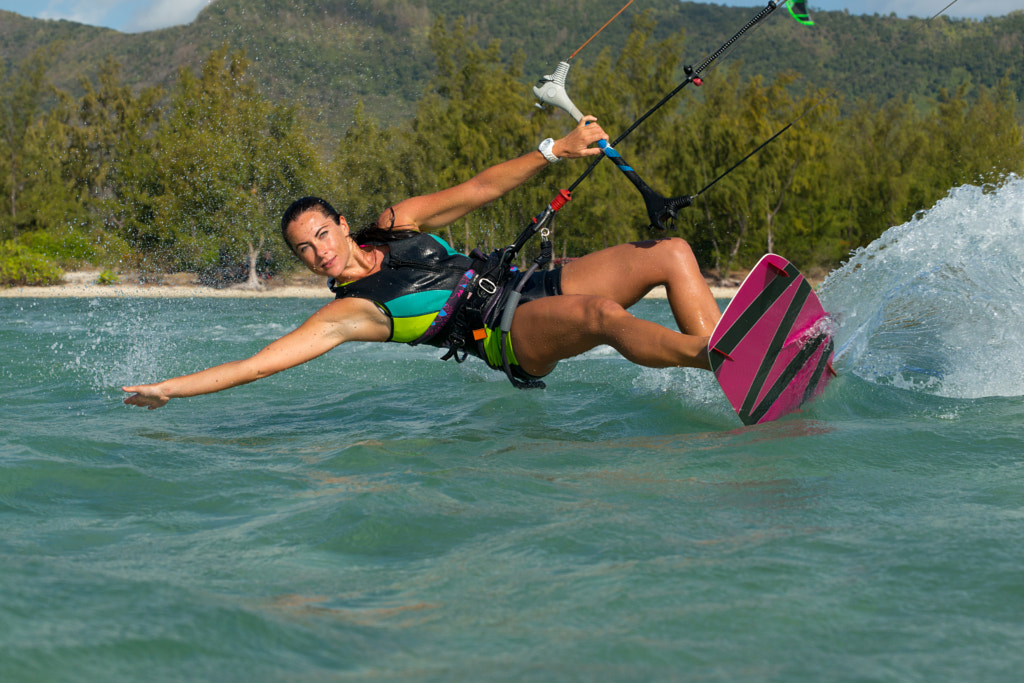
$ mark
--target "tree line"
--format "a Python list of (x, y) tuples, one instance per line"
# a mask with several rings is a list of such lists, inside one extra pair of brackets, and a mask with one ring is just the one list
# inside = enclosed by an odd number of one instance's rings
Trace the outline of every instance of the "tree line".
[[(333, 148), (322, 149), (298, 106), (271, 100), (257, 88), (244, 53), (223, 47), (211, 53), (199, 70), (183, 68), (169, 90), (156, 87), (134, 90), (123, 83), (120, 62), (108, 57), (94, 82), (82, 78), (81, 97), (55, 90), (57, 105), (43, 111), (47, 69), (60, 48), (42, 48), (0, 77), (0, 282), (43, 282), (59, 277), (59, 268), (86, 264), (122, 270), (207, 272), (221, 266), (244, 264), (249, 274), (291, 268), (294, 264), (277, 233), (280, 213), (295, 198), (312, 193), (326, 197), (356, 226), (373, 220), (388, 204), (465, 180), (492, 163), (532, 150), (542, 137), (558, 137), (574, 124), (564, 112), (536, 109), (519, 60), (503, 55), (497, 42), (481, 45), (466, 23), (437, 20), (429, 36), (437, 69), (411, 115), (380, 122), (359, 106)], [(903, 223), (962, 183), (999, 183), (1008, 173), (1024, 173), (1023, 131), (1014, 116), (1015, 98), (1009, 84), (943, 90), (925, 106), (907, 100), (842, 102), (790, 73), (744, 77), (736, 66), (722, 65), (698, 88), (689, 87), (617, 146), (648, 184), (667, 197), (697, 192), (790, 122), (794, 126), (723, 178), (680, 213), (671, 232), (689, 240), (706, 266), (723, 274), (752, 263), (766, 250), (781, 252), (803, 268), (829, 268), (891, 226)], [(573, 67), (568, 88), (576, 103), (615, 136), (677, 84), (681, 37), (653, 41), (654, 20), (639, 14), (622, 51)], [(555, 223), (556, 255), (569, 257), (619, 242), (651, 237), (640, 195), (607, 161), (580, 186)], [(531, 183), (450, 227), (444, 236), (460, 249), (501, 247), (586, 167), (579, 162), (554, 165)]]

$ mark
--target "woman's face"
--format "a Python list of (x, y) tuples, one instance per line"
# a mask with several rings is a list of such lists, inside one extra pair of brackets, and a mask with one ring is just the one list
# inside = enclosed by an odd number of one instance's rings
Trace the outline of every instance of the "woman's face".
[(293, 251), (314, 274), (338, 278), (349, 264), (353, 243), (349, 236), (349, 228), (343, 216), (337, 224), (330, 218), (312, 209), (300, 214), (286, 229), (287, 240)]

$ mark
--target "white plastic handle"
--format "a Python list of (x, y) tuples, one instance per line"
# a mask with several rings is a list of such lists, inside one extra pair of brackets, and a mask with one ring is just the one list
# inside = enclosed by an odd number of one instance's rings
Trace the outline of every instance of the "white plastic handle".
[(558, 64), (554, 73), (541, 78), (533, 88), (534, 94), (542, 103), (558, 107), (567, 112), (578, 122), (582, 119), (583, 115), (567, 95), (565, 88), (566, 77), (571, 65), (567, 62), (563, 61)]

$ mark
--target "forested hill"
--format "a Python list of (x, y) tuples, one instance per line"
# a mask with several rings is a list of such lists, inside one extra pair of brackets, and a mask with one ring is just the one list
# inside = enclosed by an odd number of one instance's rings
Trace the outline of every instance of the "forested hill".
[[(273, 226), (294, 198), (311, 194), (342, 199), (351, 225), (365, 225), (397, 198), (420, 195), (467, 180), (493, 161), (527, 149), (566, 124), (564, 113), (536, 110), (528, 85), (567, 56), (620, 7), (621, 0), (505, 1), (403, 0), (216, 0), (191, 25), (134, 35), (71, 24), (0, 16), (4, 68), (0, 75), (0, 285), (58, 278), (57, 264), (100, 264), (149, 272), (234, 267), (243, 261), (254, 283), (259, 262), (272, 270), (292, 263)], [(783, 8), (702, 75), (708, 85), (691, 89), (631, 134), (627, 149), (653, 187), (700, 195), (692, 210), (680, 213), (672, 229), (691, 243), (701, 260), (724, 275), (776, 249), (802, 266), (830, 266), (964, 183), (995, 185), (1024, 171), (1024, 132), (1017, 120), (1022, 92), (1024, 13), (981, 22), (819, 15), (814, 27), (801, 26)], [(663, 0), (642, 0), (577, 58), (569, 81), (572, 99), (613, 131), (621, 130), (676, 84), (686, 64), (697, 64), (753, 17), (757, 10)], [(572, 256), (647, 235), (642, 201), (607, 163), (589, 177), (584, 197), (559, 219), (559, 253)], [(569, 187), (575, 165), (565, 164), (466, 217), (445, 236), (460, 249), (508, 243), (557, 187)], [(790, 122), (796, 127), (737, 168), (737, 161)], [(834, 86), (847, 96), (824, 97)]]
[[(35, 20), (0, 11), (0, 49), (8, 70), (41, 46), (60, 44), (60, 54), (48, 76), (56, 87), (77, 95), (81, 76), (94, 78), (104, 57), (111, 54), (124, 64), (124, 81), (137, 86), (171, 83), (182, 65), (197, 68), (216, 47), (244, 48), (263, 94), (275, 100), (295, 99), (309, 118), (336, 130), (346, 126), (355, 102), (363, 100), (369, 112), (382, 119), (408, 118), (434, 68), (428, 33), (435, 19), (464, 17), (483, 40), (500, 40), (503, 59), (521, 61), (524, 85), (549, 72), (620, 8), (619, 0), (241, 0), (215, 0), (190, 25), (131, 35), (65, 21)], [(797, 70), (811, 87), (836, 88), (850, 100), (873, 96), (881, 103), (897, 95), (919, 101), (934, 97), (941, 87), (952, 90), (965, 83), (992, 86), (1009, 74), (1019, 102), (1024, 100), (1024, 12), (981, 21), (937, 19), (923, 26), (924, 20), (877, 16), (853, 16), (840, 12), (815, 13), (815, 27), (800, 26), (783, 9), (734, 49), (731, 58), (742, 63), (744, 74), (760, 73), (770, 76), (787, 69)], [(657, 23), (654, 39), (683, 34), (683, 63), (697, 63), (765, 5), (741, 8), (672, 0), (647, 0), (633, 5), (575, 60), (586, 64), (606, 49), (615, 52), (623, 44), (636, 14), (648, 10)]]

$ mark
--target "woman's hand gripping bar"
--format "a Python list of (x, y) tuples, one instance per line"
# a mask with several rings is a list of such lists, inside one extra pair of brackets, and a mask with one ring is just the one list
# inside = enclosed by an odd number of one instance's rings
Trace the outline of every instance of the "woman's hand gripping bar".
[[(670, 198), (663, 197), (651, 188), (607, 141), (599, 140), (598, 145), (606, 156), (619, 168), (641, 193), (652, 229), (667, 230), (666, 222), (676, 218), (679, 209), (690, 206), (693, 198), (689, 195)], [(578, 122), (583, 119), (583, 114), (574, 104), (567, 94), (565, 87), (566, 79), (570, 66), (569, 62), (561, 61), (554, 73), (541, 78), (533, 88), (533, 92), (540, 102), (562, 109), (568, 113)]]

